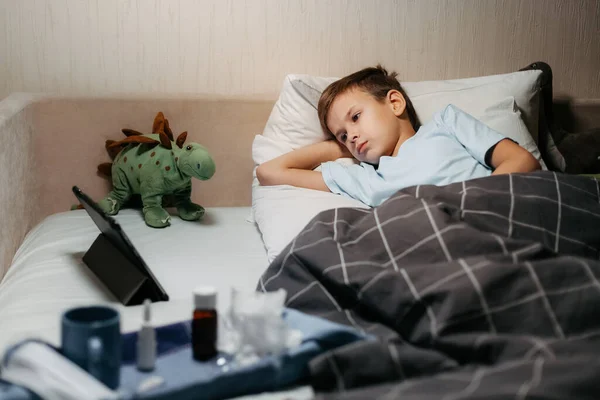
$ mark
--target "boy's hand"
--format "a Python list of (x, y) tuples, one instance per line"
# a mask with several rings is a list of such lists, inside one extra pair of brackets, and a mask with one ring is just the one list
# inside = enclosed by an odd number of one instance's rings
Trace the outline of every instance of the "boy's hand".
[(333, 142), (337, 144), (340, 149), (342, 155), (339, 157), (337, 158), (355, 158), (347, 147), (336, 140), (330, 140)]
[(534, 158), (532, 154), (514, 142), (508, 139), (504, 139), (497, 144), (492, 152), (491, 161), (492, 166), (494, 169), (492, 175), (506, 174), (511, 173), (523, 173), (530, 172), (541, 169), (540, 163)]
[(261, 185), (265, 186), (274, 185), (289, 185), (306, 188), (325, 191), (330, 191), (325, 183), (320, 172), (313, 170), (323, 162), (332, 161), (345, 157), (353, 157), (347, 148), (335, 140), (328, 140), (314, 144), (292, 151), (260, 165), (258, 167), (256, 171), (257, 177)]

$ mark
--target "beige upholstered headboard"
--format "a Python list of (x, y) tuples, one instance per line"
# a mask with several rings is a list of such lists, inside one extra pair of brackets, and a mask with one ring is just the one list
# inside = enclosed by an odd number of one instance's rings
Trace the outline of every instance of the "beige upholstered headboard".
[(121, 128), (129, 128), (150, 133), (156, 112), (162, 111), (168, 119), (175, 135), (185, 131), (189, 132), (186, 140), (201, 143), (209, 149), (217, 166), (216, 174), (208, 181), (193, 180), (193, 199), (204, 206), (247, 206), (251, 204), (252, 159), (251, 147), (254, 136), (261, 133), (275, 101), (253, 100), (239, 98), (219, 99), (214, 97), (182, 98), (171, 97), (166, 99), (157, 97), (134, 98), (58, 98), (39, 101), (34, 104), (34, 114), (33, 126), (36, 148), (37, 172), (40, 182), (40, 212), (45, 215), (66, 210), (77, 202), (71, 191), (71, 187), (76, 184), (94, 198), (104, 196), (109, 188), (109, 182), (95, 172), (98, 163), (110, 161), (103, 144), (106, 139), (119, 140), (126, 137), (121, 133)]
[(54, 213), (67, 211), (78, 202), (70, 189), (75, 184), (95, 199), (101, 199), (109, 190), (110, 182), (97, 173), (97, 164), (111, 161), (104, 147), (107, 139), (119, 140), (124, 137), (121, 128), (128, 128), (150, 133), (155, 115), (161, 110), (168, 119), (175, 135), (188, 130), (188, 141), (200, 142), (209, 149), (216, 163), (216, 174), (208, 181), (193, 180), (193, 200), (206, 207), (223, 206), (251, 206), (251, 189), (253, 165), (251, 149), (254, 136), (262, 132), (275, 100), (241, 98), (221, 98), (214, 96), (161, 96), (157, 95), (102, 97), (70, 97), (16, 93), (0, 102), (0, 136), (3, 142), (0, 148), (0, 220), (2, 224), (2, 239), (0, 243), (0, 279), (27, 232), (44, 218)]

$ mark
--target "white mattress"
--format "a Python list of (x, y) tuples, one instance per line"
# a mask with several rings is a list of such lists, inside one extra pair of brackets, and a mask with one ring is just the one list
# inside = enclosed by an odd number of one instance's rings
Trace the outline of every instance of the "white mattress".
[[(60, 342), (60, 316), (68, 307), (92, 304), (110, 304), (120, 311), (122, 333), (137, 330), (141, 321), (141, 306), (124, 307), (112, 296), (86, 267), (81, 258), (100, 232), (84, 209), (52, 215), (30, 231), (14, 258), (13, 264), (0, 284), (0, 356), (9, 345), (25, 338), (37, 337), (58, 346)], [(158, 325), (189, 319), (192, 311), (192, 289), (198, 285), (214, 285), (219, 289), (218, 307), (222, 312), (229, 307), (229, 296), (231, 287), (254, 290), (259, 277), (267, 266), (267, 255), (256, 225), (247, 221), (250, 208), (210, 208), (201, 222), (186, 222), (174, 215), (170, 228), (154, 229), (146, 226), (139, 210), (123, 210), (115, 217), (170, 297), (170, 301), (154, 303), (152, 308), (153, 322)], [(307, 391), (303, 389), (300, 397), (305, 398)]]

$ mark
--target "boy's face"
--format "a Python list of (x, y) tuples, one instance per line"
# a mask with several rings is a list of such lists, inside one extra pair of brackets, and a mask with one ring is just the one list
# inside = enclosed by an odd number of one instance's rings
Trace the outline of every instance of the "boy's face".
[(378, 165), (380, 157), (393, 155), (400, 136), (400, 124), (391, 102), (387, 97), (383, 102), (377, 101), (371, 94), (359, 89), (350, 89), (336, 97), (332, 103), (327, 116), (327, 126), (339, 142), (345, 145), (354, 157), (359, 161)]

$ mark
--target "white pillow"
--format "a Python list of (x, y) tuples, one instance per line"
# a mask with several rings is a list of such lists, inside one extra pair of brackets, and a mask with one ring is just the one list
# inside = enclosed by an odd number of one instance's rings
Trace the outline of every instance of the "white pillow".
[[(517, 104), (525, 115), (537, 115), (537, 108), (541, 71), (533, 70), (492, 76), (442, 81), (405, 82), (402, 85), (411, 100), (422, 123), (427, 123), (435, 112), (442, 110), (446, 105), (451, 103), (477, 118), (484, 109), (509, 96), (515, 97)], [(262, 135), (280, 141), (285, 141), (295, 149), (327, 138), (321, 129), (316, 112), (317, 104), (322, 91), (339, 77), (320, 77), (308, 75), (291, 74), (285, 77), (280, 96), (273, 109)], [(537, 126), (530, 125), (526, 123), (530, 131), (537, 132)]]
[[(358, 201), (341, 195), (285, 185), (277, 186), (260, 186), (255, 177), (252, 190), (252, 218), (260, 230), (270, 263), (285, 247), (319, 212), (329, 209), (345, 207), (351, 207), (368, 209), (369, 207)], [(521, 114), (516, 105), (513, 97), (508, 97), (489, 107), (478, 117), (481, 121), (497, 131), (514, 140), (534, 155), (540, 162), (543, 169), (547, 169), (545, 163), (541, 158), (539, 150), (521, 118)], [(279, 151), (291, 151), (292, 144), (257, 134), (253, 146), (253, 157), (259, 164), (272, 158)], [(336, 161), (343, 163), (358, 162), (352, 159), (342, 159)]]
[(479, 120), (493, 129), (501, 133), (505, 136), (517, 142), (522, 147), (530, 152), (540, 163), (543, 170), (547, 170), (547, 166), (541, 156), (539, 149), (531, 135), (529, 133), (513, 97), (509, 97), (489, 107), (480, 115)]
[[(537, 143), (540, 83), (542, 71), (538, 70), (530, 70), (503, 74), (471, 78), (438, 81), (404, 82), (402, 85), (413, 104), (422, 124), (427, 123), (435, 113), (441, 110), (448, 104), (453, 104), (479, 119), (487, 109), (509, 97), (513, 97), (517, 109), (521, 112), (521, 116), (532, 139)], [(316, 111), (318, 100), (323, 90), (338, 77), (320, 77), (308, 75), (290, 74), (284, 80), (280, 96), (275, 104), (262, 135), (268, 138), (273, 139), (274, 143), (285, 144), (290, 149), (295, 149), (324, 140), (326, 136), (321, 130)], [(554, 159), (553, 165), (564, 165), (564, 160), (559, 152), (548, 150)], [(254, 150), (256, 164), (270, 159)], [(268, 151), (272, 157), (280, 155), (285, 152)], [(547, 140), (550, 145), (553, 141)]]

